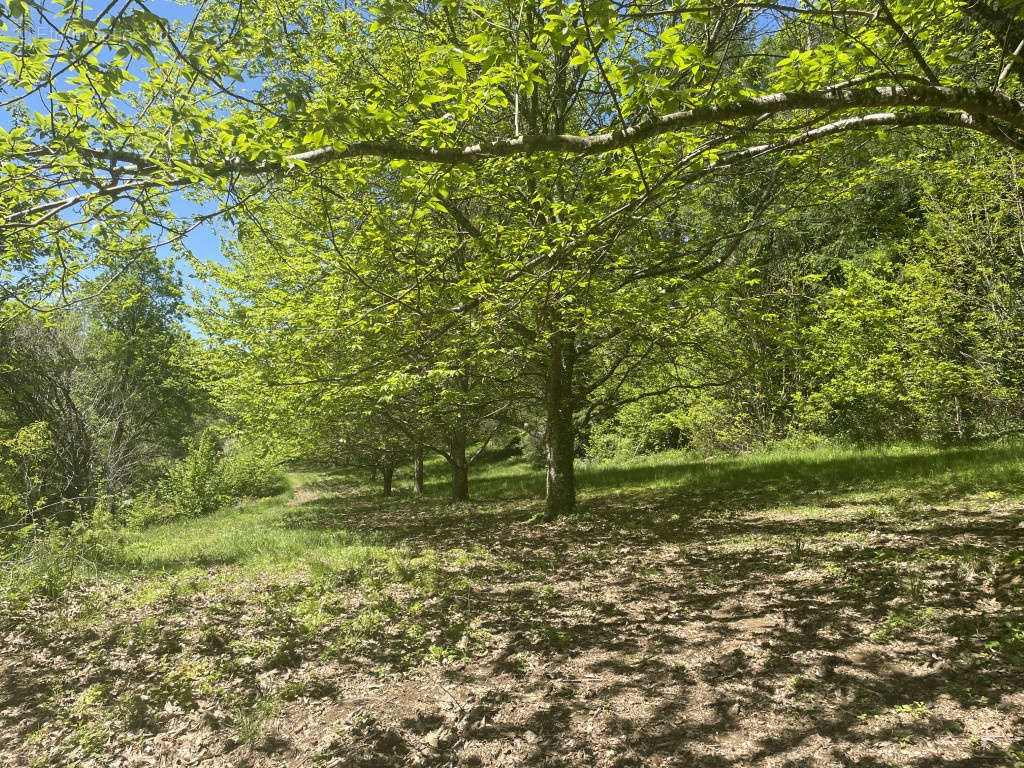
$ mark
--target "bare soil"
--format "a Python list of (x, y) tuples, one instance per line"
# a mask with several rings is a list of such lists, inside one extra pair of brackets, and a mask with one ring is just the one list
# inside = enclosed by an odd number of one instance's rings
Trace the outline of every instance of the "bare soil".
[(284, 525), (351, 530), (404, 547), (410, 570), (233, 578), (230, 564), (193, 570), (141, 599), (137, 581), (104, 582), (57, 606), (40, 601), (0, 625), (0, 765), (132, 766), (686, 766), (690, 767), (907, 766), (1024, 766), (1024, 601), (1018, 591), (1000, 592), (999, 563), (1022, 544), (1021, 509), (996, 500), (967, 497), (951, 504), (882, 509), (865, 501), (803, 498), (770, 505), (751, 495), (705, 498), (653, 491), (586, 497), (578, 515), (550, 524), (526, 525), (537, 504), (509, 501), (453, 505), (402, 498), (386, 500), (306, 489), (284, 510)]

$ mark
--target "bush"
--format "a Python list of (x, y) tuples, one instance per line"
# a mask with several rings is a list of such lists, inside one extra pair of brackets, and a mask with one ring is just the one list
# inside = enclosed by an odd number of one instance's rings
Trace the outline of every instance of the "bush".
[(208, 428), (194, 442), (184, 459), (174, 464), (159, 485), (156, 498), (140, 497), (134, 501), (130, 516), (134, 524), (141, 526), (173, 517), (197, 517), (209, 514), (232, 499), (267, 497), (283, 491), (287, 486), (286, 478), (281, 468), (282, 458), (258, 445), (234, 441), (227, 453), (221, 452), (214, 429)]
[(93, 577), (102, 566), (122, 562), (125, 543), (124, 531), (116, 526), (108, 512), (97, 511), (91, 516), (67, 526), (53, 522), (36, 523), (13, 529), (0, 536), (0, 604), (17, 605), (33, 597), (56, 599), (66, 594), (75, 583)]
[(123, 501), (118, 510), (118, 518), (126, 528), (140, 530), (153, 525), (173, 519), (176, 515), (176, 511), (166, 499), (162, 499), (153, 491), (141, 493), (134, 497)]
[(0, 439), (0, 521), (22, 519), (27, 510), (45, 504), (42, 494), (44, 469), (52, 451), (52, 443), (47, 422), (38, 421), (16, 431), (10, 439)]
[(287, 486), (286, 477), (281, 469), (281, 458), (258, 446), (236, 443), (222, 459), (220, 469), (220, 484), (222, 494), (228, 498), (261, 498), (282, 492)]
[(610, 418), (593, 424), (587, 437), (586, 450), (587, 457), (595, 461), (602, 461), (633, 458), (637, 456), (682, 448), (686, 445), (685, 437), (673, 419), (674, 402), (667, 398), (651, 398), (624, 405)]
[(198, 436), (184, 458), (172, 466), (168, 474), (159, 484), (159, 496), (170, 504), (175, 516), (197, 517), (213, 513), (223, 502), (220, 478), (220, 465), (221, 452), (213, 430), (208, 428)]

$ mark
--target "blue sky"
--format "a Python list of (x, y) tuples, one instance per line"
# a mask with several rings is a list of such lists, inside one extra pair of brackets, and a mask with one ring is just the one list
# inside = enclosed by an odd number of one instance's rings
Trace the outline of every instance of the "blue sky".
[[(214, 223), (207, 220), (186, 236), (184, 243), (194, 256), (203, 261), (226, 262), (220, 250), (221, 235), (217, 233), (218, 227), (224, 235), (231, 236), (228, 227), (222, 222)], [(177, 216), (182, 217), (211, 212), (216, 209), (215, 205), (202, 206), (184, 199), (179, 195), (175, 195), (172, 200), (172, 209)], [(190, 265), (179, 259), (177, 265), (189, 294), (193, 291), (205, 293), (209, 286), (195, 277)], [(187, 320), (186, 325), (189, 331), (194, 334), (198, 332), (192, 320)], [(168, 257), (173, 255), (169, 247), (164, 247), (160, 255)], [(191, 303), (191, 296), (186, 298)]]
[[(221, 221), (208, 221), (199, 225), (185, 237), (184, 244), (198, 260), (224, 263), (220, 245), (221, 237), (231, 238), (231, 226)], [(173, 0), (150, 0), (147, 4), (152, 11), (172, 21), (189, 22), (193, 17), (198, 7), (189, 3), (180, 3)], [(208, 214), (216, 210), (216, 201), (199, 205), (180, 194), (172, 196), (172, 210), (179, 219), (186, 219), (197, 214)], [(190, 290), (203, 293), (208, 287), (195, 277), (190, 264), (180, 259), (177, 266), (186, 285)], [(234, 86), (243, 92), (252, 90), (258, 85), (258, 81), (248, 81)], [(173, 255), (171, 247), (163, 247), (158, 250), (162, 256), (169, 257)], [(7, 117), (0, 109), (0, 127), (9, 124)], [(45, 109), (47, 94), (39, 94), (40, 108)], [(161, 233), (154, 226), (153, 239), (159, 239)], [(768, 30), (774, 25), (773, 18), (768, 14)], [(141, 63), (137, 74), (142, 75)]]

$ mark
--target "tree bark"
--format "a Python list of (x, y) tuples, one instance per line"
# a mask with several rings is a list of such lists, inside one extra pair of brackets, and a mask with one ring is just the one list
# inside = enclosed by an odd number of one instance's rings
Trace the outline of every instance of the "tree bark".
[(413, 493), (421, 496), (424, 492), (424, 463), (423, 450), (422, 446), (417, 446), (415, 450), (413, 469)]
[(467, 501), (469, 497), (468, 464), (466, 452), (467, 446), (466, 434), (464, 428), (458, 427), (452, 432), (450, 442), (450, 463), (452, 475), (451, 497), (453, 501)]
[(392, 495), (393, 484), (394, 466), (391, 464), (387, 464), (382, 467), (383, 495), (387, 497)]
[(544, 519), (550, 521), (562, 515), (571, 513), (575, 506), (575, 483), (574, 468), (575, 448), (574, 401), (572, 389), (576, 354), (573, 335), (562, 331), (557, 331), (552, 335), (546, 380), (546, 438), (547, 460), (546, 502)]

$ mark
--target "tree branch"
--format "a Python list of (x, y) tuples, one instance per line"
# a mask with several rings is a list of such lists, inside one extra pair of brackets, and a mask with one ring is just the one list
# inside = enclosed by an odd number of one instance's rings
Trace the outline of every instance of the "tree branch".
[[(1017, 150), (1024, 150), (1024, 103), (998, 91), (930, 85), (900, 85), (858, 89), (830, 88), (813, 91), (783, 92), (716, 105), (700, 106), (658, 117), (613, 132), (588, 135), (535, 134), (478, 143), (459, 148), (418, 146), (397, 139), (354, 142), (344, 146), (329, 146), (287, 156), (280, 162), (249, 162), (238, 159), (197, 166), (199, 175), (216, 178), (231, 175), (274, 175), (322, 165), (339, 160), (366, 158), (397, 159), (451, 165), (481, 161), (485, 159), (550, 152), (565, 154), (594, 155), (625, 148), (656, 137), (688, 129), (801, 110), (826, 110), (820, 120), (842, 110), (876, 107), (929, 108), (851, 116), (800, 133), (787, 140), (738, 150), (732, 157), (753, 156), (801, 145), (844, 131), (892, 127), (942, 125), (980, 132)], [(118, 150), (107, 159), (119, 161), (134, 159), (134, 164), (118, 166), (118, 177), (137, 176), (141, 179), (101, 187), (96, 193), (82, 193), (62, 201), (53, 201), (9, 214), (0, 224), (0, 229), (10, 227), (29, 216), (89, 199), (151, 184), (165, 187), (194, 185), (199, 181), (191, 176), (160, 179), (157, 167), (146, 158)], [(108, 155), (104, 150), (92, 149), (82, 153), (101, 159)], [(157, 175), (144, 183), (141, 178)]]

